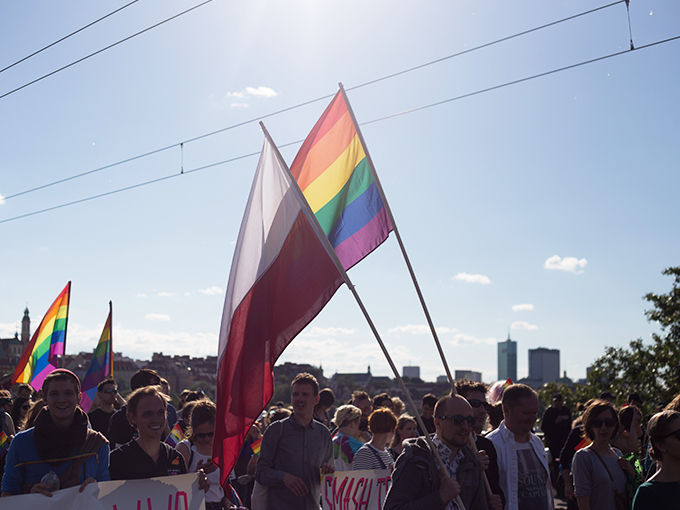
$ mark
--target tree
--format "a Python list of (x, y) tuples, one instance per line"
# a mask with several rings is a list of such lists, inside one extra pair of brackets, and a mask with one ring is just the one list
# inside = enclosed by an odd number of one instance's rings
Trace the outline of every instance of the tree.
[(674, 276), (673, 289), (667, 294), (647, 293), (644, 299), (652, 303), (654, 308), (645, 312), (649, 321), (658, 323), (663, 333), (652, 335), (653, 343), (646, 346), (641, 339), (631, 341), (628, 347), (607, 347), (603, 356), (596, 360), (588, 377), (589, 384), (598, 391), (609, 391), (617, 396), (617, 403), (621, 404), (631, 392), (638, 392), (645, 403), (646, 412), (652, 411), (656, 402), (661, 400), (670, 401), (680, 390), (680, 267), (671, 267), (664, 270), (661, 274)]

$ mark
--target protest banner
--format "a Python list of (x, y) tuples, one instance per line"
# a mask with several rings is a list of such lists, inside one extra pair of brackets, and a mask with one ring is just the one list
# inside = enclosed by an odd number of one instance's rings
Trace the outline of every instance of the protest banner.
[(340, 471), (324, 476), (322, 480), (322, 510), (382, 510), (386, 494), (391, 484), (391, 470), (379, 470)]
[(91, 483), (80, 494), (78, 486), (57, 491), (50, 497), (39, 494), (27, 494), (0, 498), (0, 510), (32, 509), (49, 510), (205, 510), (204, 492), (198, 488), (198, 473), (138, 480), (128, 480)]

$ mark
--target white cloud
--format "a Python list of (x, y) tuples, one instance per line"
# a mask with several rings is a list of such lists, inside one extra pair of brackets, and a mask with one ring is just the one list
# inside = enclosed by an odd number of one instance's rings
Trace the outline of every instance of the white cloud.
[(562, 258), (558, 255), (554, 255), (546, 260), (544, 264), (544, 269), (555, 270), (560, 270), (574, 273), (575, 274), (580, 274), (584, 272), (581, 268), (583, 268), (587, 265), (587, 261), (585, 258), (579, 259), (572, 257), (566, 257)]
[(313, 327), (308, 330), (305, 330), (301, 336), (310, 337), (333, 336), (348, 335), (352, 334), (356, 331), (353, 329), (334, 327), (323, 328), (317, 327)]
[(146, 298), (147, 296), (148, 295), (144, 293), (140, 293), (136, 295), (136, 297), (141, 298)]
[(199, 289), (199, 293), (207, 295), (214, 295), (223, 294), (223, 290), (221, 287), (217, 286), (213, 286), (205, 289)]
[(166, 314), (148, 314), (144, 317), (148, 320), (153, 321), (161, 321), (165, 322), (170, 321), (170, 316)]
[(454, 280), (464, 281), (468, 283), (491, 284), (490, 280), (488, 276), (480, 274), (470, 274), (463, 272), (453, 277)]
[(247, 87), (241, 91), (233, 92), (228, 92), (225, 97), (231, 97), (240, 99), (244, 99), (252, 96), (269, 98), (274, 97), (279, 94), (270, 87), (259, 86), (261, 87)]
[(159, 292), (157, 295), (160, 297), (170, 297), (174, 295), (173, 293), (165, 292)]
[(248, 108), (251, 106), (247, 103), (230, 103), (229, 107), (234, 108)]
[(480, 344), (493, 345), (497, 344), (498, 340), (494, 337), (484, 338), (479, 338), (469, 335), (461, 333), (457, 333), (452, 341), (447, 342), (453, 346), (458, 346), (466, 344)]
[(5, 203), (5, 198), (1, 193), (0, 196), (0, 205)]
[(512, 310), (515, 311), (530, 311), (534, 310), (534, 305), (532, 304), (518, 304), (512, 306)]
[(17, 320), (17, 323), (12, 324), (4, 323), (0, 323), (0, 338), (9, 338), (14, 337), (15, 332), (20, 332), (19, 328), (18, 330), (19, 324)]
[(531, 324), (525, 321), (516, 321), (511, 324), (511, 329), (535, 330), (537, 330), (539, 326)]
[[(426, 325), (406, 325), (404, 326), (397, 326), (389, 329), (387, 334), (402, 333), (410, 333), (416, 335), (424, 335), (431, 334), (430, 326)], [(436, 332), (442, 334), (453, 333), (459, 330), (457, 328), (441, 327), (435, 327)]]

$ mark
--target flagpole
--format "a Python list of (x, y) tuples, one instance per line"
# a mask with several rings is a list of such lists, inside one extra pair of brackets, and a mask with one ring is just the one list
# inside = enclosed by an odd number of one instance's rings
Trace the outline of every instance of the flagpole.
[[(310, 207), (298, 185), (268, 132), (261, 120), (260, 125), (267, 139), (273, 147), (281, 165), (284, 169), (291, 183), (291, 188), (297, 196), (299, 202), (319, 239), (334, 263), (356, 300), (391, 368), (401, 388), (411, 407), (415, 410), (417, 409), (400, 375), (375, 326), (357, 292), (333, 248)], [(424, 437), (435, 456), (441, 468), (442, 476), (449, 478), (447, 469), (428, 433)], [(415, 412), (415, 418), (423, 431), (427, 431), (419, 413)], [(456, 499), (460, 510), (466, 510), (458, 495)]]
[(110, 371), (110, 375), (111, 379), (114, 379), (114, 373), (113, 368), (114, 370), (113, 353), (113, 329), (112, 306), (112, 302), (110, 299), (109, 303), (110, 309), (110, 315), (109, 313), (110, 321), (110, 327), (109, 331), (110, 331), (109, 335), (110, 335), (109, 343)]
[[(379, 179), (366, 144), (350, 103), (348, 99), (342, 83), (339, 83), (339, 87), (343, 95), (344, 100), (353, 122), (366, 156), (370, 168), (389, 217), (399, 245), (422, 307), (446, 372), (451, 388), (451, 394), (454, 395), (458, 394), (457, 390), (435, 328), (412, 266), (395, 221)], [(489, 496), (493, 495), (486, 474), (482, 469), (483, 478), (487, 494)], [(478, 452), (472, 432), (470, 434), (470, 443), (472, 450), (476, 453)]]
[(344, 100), (353, 122), (361, 143), (376, 184), (384, 204), (409, 272), (434, 339), (437, 348), (442, 361), (451, 387), (451, 394), (457, 394), (453, 379), (432, 320), (413, 269), (408, 256), (392, 213), (387, 200), (362, 134), (360, 128), (348, 99), (342, 83), (339, 83), (339, 87), (343, 95)]

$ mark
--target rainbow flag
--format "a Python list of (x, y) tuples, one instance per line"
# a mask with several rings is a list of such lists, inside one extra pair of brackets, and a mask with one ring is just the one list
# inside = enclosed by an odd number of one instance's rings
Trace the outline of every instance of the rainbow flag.
[(291, 166), (290, 170), (345, 269), (349, 269), (381, 244), (393, 229), (381, 191), (361, 137), (342, 90), (340, 90), (334, 98), (303, 143)]
[(183, 440), (183, 435), (181, 427), (177, 422), (166, 439), (165, 442), (174, 448)]
[(12, 381), (14, 383), (30, 383), (36, 391), (40, 389), (44, 378), (50, 373), (57, 368), (58, 362), (57, 355), (64, 355), (68, 315), (71, 281), (67, 285), (48, 310), (25, 350), (16, 368)]
[(4, 432), (5, 431), (0, 431), (0, 459), (6, 454), (9, 448), (10, 443), (7, 436)]
[(107, 378), (113, 378), (112, 326), (112, 302), (109, 302), (110, 311), (106, 322), (98, 343), (95, 349), (92, 360), (82, 383), (82, 389), (81, 406), (86, 413), (89, 412), (92, 403), (97, 392), (97, 387), (100, 382)]
[(252, 443), (250, 447), (251, 447), (252, 450), (254, 455), (258, 455), (260, 453), (261, 445), (262, 438), (260, 437), (259, 439)]

